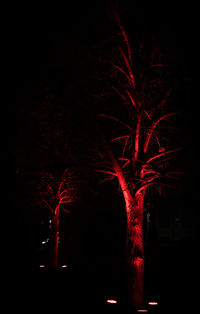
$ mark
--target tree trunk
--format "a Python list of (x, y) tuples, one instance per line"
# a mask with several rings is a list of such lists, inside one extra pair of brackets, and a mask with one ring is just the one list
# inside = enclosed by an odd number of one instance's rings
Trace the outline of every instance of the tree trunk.
[(144, 260), (143, 237), (143, 209), (144, 191), (135, 197), (136, 198), (129, 199), (129, 202), (126, 202), (127, 222), (127, 230), (126, 253), (126, 278), (127, 300), (127, 304), (134, 306), (141, 306), (143, 303), (143, 287), (144, 265)]
[(126, 260), (126, 286), (127, 304), (134, 306), (141, 306), (143, 303), (143, 285), (144, 263), (143, 235), (143, 204), (145, 191), (145, 187), (133, 197), (127, 182), (123, 171), (110, 146), (106, 140), (101, 130), (97, 124), (97, 130), (107, 153), (110, 158), (112, 162), (113, 168), (118, 178), (119, 182), (124, 198), (126, 206), (127, 223)]
[(54, 268), (57, 268), (58, 266), (58, 250), (59, 232), (59, 215), (55, 215), (55, 213), (52, 220), (51, 230), (50, 243), (50, 266)]

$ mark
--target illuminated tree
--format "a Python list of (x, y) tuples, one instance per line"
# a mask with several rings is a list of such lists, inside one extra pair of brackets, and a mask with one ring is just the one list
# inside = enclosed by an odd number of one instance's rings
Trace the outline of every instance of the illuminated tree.
[[(112, 58), (108, 61), (111, 66), (110, 76), (111, 88), (116, 94), (108, 100), (113, 103), (118, 102), (119, 98), (122, 104), (120, 118), (116, 114), (117, 110), (116, 105), (110, 107), (108, 113), (102, 113), (98, 115), (104, 119), (104, 126), (102, 126), (100, 121), (97, 128), (105, 150), (110, 159), (99, 171), (108, 174), (110, 179), (117, 177), (125, 202), (127, 222), (126, 251), (126, 268), (127, 302), (137, 307), (143, 303), (144, 250), (143, 243), (143, 208), (145, 196), (149, 188), (153, 187), (161, 191), (162, 187), (168, 184), (169, 179), (177, 177), (180, 173), (177, 171), (169, 171), (171, 156), (181, 148), (174, 147), (176, 141), (172, 141), (171, 133), (174, 127), (169, 128), (169, 124), (176, 118), (177, 112), (171, 110), (174, 103), (173, 96), (173, 87), (170, 83), (170, 65), (167, 60), (161, 53), (157, 44), (150, 52), (149, 47), (145, 46), (145, 41), (140, 44), (133, 57), (133, 52), (130, 40), (116, 12), (113, 10), (113, 15), (120, 31), (116, 43), (115, 47), (119, 53), (119, 58)], [(107, 131), (110, 127), (113, 138), (108, 138)], [(117, 136), (113, 136), (117, 131), (120, 132)], [(108, 93), (102, 94), (101, 97), (110, 94)], [(105, 128), (108, 120), (109, 128)]]
[(55, 179), (53, 175), (49, 173), (43, 173), (41, 181), (42, 181), (41, 190), (41, 199), (45, 206), (50, 210), (52, 215), (52, 219), (50, 235), (50, 266), (54, 267), (54, 268), (58, 267), (58, 254), (59, 232), (59, 228), (60, 212), (61, 210), (66, 213), (70, 213), (70, 206), (75, 203), (78, 198), (77, 193), (77, 179), (70, 169), (66, 169), (59, 180)]

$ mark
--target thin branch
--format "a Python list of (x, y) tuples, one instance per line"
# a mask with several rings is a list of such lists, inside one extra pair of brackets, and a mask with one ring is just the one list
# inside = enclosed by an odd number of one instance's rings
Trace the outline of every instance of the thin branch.
[(139, 136), (140, 131), (141, 119), (141, 114), (138, 118), (136, 129), (135, 142), (135, 149), (134, 158), (133, 162), (135, 163), (136, 160), (137, 162), (139, 152), (140, 140), (140, 134)]
[(124, 135), (126, 136), (122, 136), (115, 138), (114, 138), (110, 140), (111, 142), (114, 141), (121, 141), (119, 140), (131, 137), (128, 135)]
[(115, 121), (123, 125), (130, 130), (133, 131), (133, 130), (130, 126), (118, 119), (112, 116), (103, 114), (98, 114), (98, 116), (103, 117), (114, 120)]
[(154, 170), (145, 170), (147, 171), (143, 170), (143, 173), (141, 170), (141, 176), (140, 174), (141, 179), (145, 181), (146, 179), (143, 177), (150, 175), (155, 175), (153, 176), (160, 175), (160, 173)]
[(167, 64), (154, 64), (150, 65), (150, 68), (152, 68), (155, 67), (153, 68), (158, 67), (169, 67), (169, 65)]
[(54, 210), (53, 209), (45, 199), (42, 199), (42, 200), (52, 212), (53, 214), (54, 212)]
[(168, 90), (165, 95), (161, 101), (158, 105), (158, 108), (162, 108), (165, 104), (171, 93), (171, 90)]
[[(64, 200), (71, 200), (73, 198), (71, 196), (67, 195), (68, 196), (63, 196), (60, 200), (61, 203), (64, 203)], [(66, 202), (67, 201), (65, 201), (65, 202)]]
[(101, 180), (100, 179), (100, 183), (107, 182), (105, 181), (110, 181), (116, 179), (116, 177), (112, 176), (108, 176), (108, 177)]
[(128, 70), (130, 78), (130, 81), (132, 84), (133, 89), (135, 89), (135, 82), (133, 73), (131, 68), (130, 61), (130, 57), (129, 60), (127, 58), (124, 52), (120, 46), (118, 46), (119, 49), (122, 56), (122, 58), (123, 58)]
[(130, 162), (130, 159), (126, 158), (121, 157), (123, 158), (118, 158), (118, 160), (123, 161), (125, 161), (124, 165), (122, 167), (123, 170)]
[(152, 125), (149, 129), (149, 131), (147, 135), (146, 139), (144, 143), (144, 153), (146, 153), (148, 148), (149, 143), (152, 135), (159, 122), (160, 122), (165, 119), (178, 113), (179, 112), (173, 112), (175, 113), (170, 113), (163, 116), (157, 119)]
[(115, 87), (113, 85), (112, 87), (116, 92), (123, 100), (127, 105), (128, 103), (128, 102), (124, 95)]
[(59, 186), (57, 194), (59, 198), (60, 198), (62, 186), (63, 186), (63, 182), (62, 180)]
[(153, 182), (149, 183), (148, 183), (139, 188), (136, 192), (135, 195), (136, 196), (144, 189), (149, 186), (155, 185), (157, 183), (155, 182), (151, 183)]
[(72, 190), (74, 189), (71, 188), (63, 190), (60, 194), (60, 197), (61, 199), (64, 193), (69, 194), (69, 191), (74, 191)]
[(147, 184), (160, 177), (160, 174), (155, 174), (154, 176), (147, 180), (144, 180), (145, 184)]
[(51, 194), (54, 194), (53, 190), (50, 184), (46, 183), (47, 187)]
[(184, 175), (184, 172), (178, 171), (170, 171), (172, 172), (167, 172), (165, 175), (165, 177), (176, 180), (178, 180), (180, 176)]
[(167, 151), (163, 152), (150, 158), (146, 161), (147, 164), (154, 160), (166, 155), (177, 151), (183, 149), (181, 148), (176, 148), (178, 149), (174, 149)]
[(112, 175), (113, 176), (117, 176), (116, 173), (106, 170), (96, 169), (92, 169), (96, 172), (103, 173)]
[(119, 71), (124, 74), (128, 81), (130, 85), (132, 84), (131, 80), (129, 76), (124, 70), (122, 70), (124, 69), (119, 66), (114, 64), (112, 64), (114, 68), (115, 68)]
[(127, 89), (126, 92), (128, 95), (131, 101), (131, 103), (134, 109), (138, 108), (137, 107), (135, 102), (133, 98)]
[(144, 112), (148, 118), (150, 121), (151, 119), (151, 117), (149, 113), (145, 110), (144, 111)]
[(67, 209), (63, 208), (62, 209), (65, 213), (69, 213), (71, 212)]
[(129, 59), (129, 61), (131, 65), (132, 67), (132, 64), (131, 49), (128, 37), (126, 32), (122, 24), (118, 14), (116, 10), (110, 1), (109, 4), (112, 10), (113, 15), (118, 25), (122, 35), (124, 39), (124, 41), (126, 45)]

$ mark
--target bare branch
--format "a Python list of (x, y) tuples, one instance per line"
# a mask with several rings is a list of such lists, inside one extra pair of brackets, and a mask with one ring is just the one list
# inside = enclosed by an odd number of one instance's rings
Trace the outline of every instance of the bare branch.
[(118, 158), (118, 160), (123, 161), (125, 161), (124, 165), (121, 167), (124, 168), (130, 163), (130, 159), (126, 158)]
[(132, 85), (133, 89), (135, 89), (135, 82), (134, 77), (131, 66), (130, 61), (130, 57), (128, 61), (128, 59), (120, 46), (118, 46), (123, 59), (124, 59), (124, 61), (127, 67), (129, 73), (130, 81)]
[(73, 202), (73, 199), (70, 197), (65, 197), (61, 199), (60, 204), (69, 204)]
[(113, 176), (117, 176), (116, 173), (106, 170), (96, 169), (93, 170), (96, 172), (103, 173), (112, 175)]
[(145, 109), (144, 112), (148, 118), (150, 120), (151, 120), (151, 116)]
[(113, 141), (119, 141), (123, 139), (131, 137), (128, 135), (124, 135), (126, 136), (122, 136), (115, 138), (111, 139), (111, 143)]
[(143, 190), (147, 187), (150, 186), (154, 185), (155, 187), (156, 182), (152, 182), (148, 183), (139, 188), (136, 192), (135, 195), (136, 196)]
[(54, 212), (54, 210), (53, 209), (45, 199), (42, 199), (42, 200), (52, 212), (53, 214)]
[(139, 135), (140, 131), (141, 119), (141, 114), (138, 118), (136, 130), (135, 141), (135, 150), (133, 163), (135, 163), (136, 160), (137, 162), (139, 151), (139, 142), (140, 140)]
[(136, 109), (137, 107), (135, 102), (133, 98), (127, 89), (126, 92), (128, 94), (129, 98), (131, 101), (132, 106)]
[(144, 143), (144, 153), (146, 153), (148, 148), (149, 143), (152, 135), (159, 122), (160, 122), (165, 119), (178, 113), (176, 112), (172, 113), (170, 113), (163, 116), (159, 118), (154, 122), (153, 123), (151, 127), (150, 126), (149, 131), (147, 135), (146, 139)]
[(183, 148), (176, 148), (178, 149), (174, 149), (167, 151), (163, 152), (150, 158), (146, 161), (147, 164), (154, 160), (164, 156), (172, 153), (182, 149)]
[(167, 172), (165, 175), (165, 177), (175, 180), (178, 180), (180, 176), (184, 175), (184, 172), (180, 171), (169, 171), (171, 172)]
[(130, 136), (126, 138), (125, 143), (123, 149), (122, 155), (124, 156), (125, 154), (126, 148), (128, 143), (128, 139), (129, 141)]
[(161, 101), (158, 105), (158, 108), (162, 108), (165, 104), (171, 93), (171, 90), (168, 90), (165, 95)]
[(114, 117), (109, 115), (102, 114), (98, 114), (98, 116), (103, 117), (114, 120), (115, 121), (123, 125), (130, 130), (133, 131), (133, 130), (129, 125)]
[(53, 190), (50, 184), (46, 183), (47, 185), (47, 187), (50, 193), (53, 194), (54, 194)]
[(128, 36), (122, 24), (118, 14), (117, 12), (111, 3), (109, 3), (111, 7), (113, 15), (118, 25), (121, 32), (121, 36), (122, 35), (127, 48), (128, 56), (130, 64), (132, 67), (132, 62), (131, 49), (129, 41)]
[(63, 185), (63, 181), (62, 180), (59, 186), (57, 194), (60, 199), (61, 194), (61, 190)]
[(64, 208), (61, 209), (66, 213), (70, 213), (70, 211), (68, 209)]
[(124, 95), (115, 87), (113, 85), (112, 87), (116, 92), (123, 100), (127, 105), (128, 103), (128, 102)]
[(60, 197), (61, 199), (66, 192), (66, 195), (69, 195), (69, 191), (74, 191), (72, 190), (74, 189), (71, 188), (63, 190), (60, 194)]
[(122, 67), (118, 66), (119, 65), (112, 64), (114, 68), (115, 68), (119, 71), (124, 74), (128, 81), (131, 86), (132, 84), (132, 82), (128, 74), (124, 71)]
[(160, 177), (160, 174), (155, 174), (154, 176), (147, 180), (144, 180), (145, 184), (149, 184), (150, 183), (156, 179)]
[(154, 64), (150, 65), (150, 68), (161, 67), (169, 67), (169, 65), (167, 64), (163, 64), (159, 63), (161, 64), (157, 63), (159, 64)]

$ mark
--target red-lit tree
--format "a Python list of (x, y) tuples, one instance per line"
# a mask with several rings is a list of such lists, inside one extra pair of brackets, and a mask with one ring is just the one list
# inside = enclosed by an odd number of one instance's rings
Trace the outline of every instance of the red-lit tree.
[(52, 217), (51, 229), (50, 234), (50, 266), (54, 267), (54, 268), (58, 267), (58, 254), (59, 232), (59, 228), (60, 212), (61, 210), (68, 214), (70, 211), (70, 206), (78, 199), (77, 192), (77, 179), (70, 169), (66, 169), (59, 180), (55, 179), (55, 178), (52, 174), (45, 172), (42, 176), (41, 200), (47, 207), (51, 211)]
[[(112, 57), (109, 63), (111, 66), (111, 87), (122, 103), (120, 118), (116, 117), (117, 108), (111, 106), (108, 113), (99, 114), (99, 116), (107, 119), (112, 130), (113, 135), (117, 129), (119, 135), (110, 139), (100, 121), (98, 127), (98, 131), (104, 147), (111, 162), (106, 164), (104, 168), (99, 169), (100, 172), (106, 173), (110, 176), (118, 179), (120, 187), (124, 197), (126, 210), (127, 224), (126, 251), (126, 269), (127, 299), (128, 303), (139, 307), (143, 302), (144, 251), (143, 242), (143, 210), (144, 200), (147, 190), (151, 187), (155, 187), (160, 191), (162, 186), (166, 185), (168, 179), (173, 178), (179, 174), (177, 171), (169, 171), (169, 161), (175, 152), (179, 150), (176, 145), (172, 140), (171, 134), (173, 127), (169, 128), (169, 120), (170, 124), (176, 116), (176, 112), (170, 109), (173, 105), (173, 90), (170, 86), (169, 80), (170, 76), (169, 65), (160, 52), (157, 45), (149, 52), (149, 47), (145, 47), (145, 43), (140, 44), (138, 49), (135, 53), (133, 59), (133, 53), (129, 38), (117, 14), (113, 10), (115, 19), (120, 31), (119, 40), (116, 41), (116, 46), (119, 52), (119, 57), (117, 61)], [(116, 97), (112, 99), (118, 101)], [(104, 119), (104, 125), (107, 123)], [(112, 109), (114, 113), (110, 113)]]

